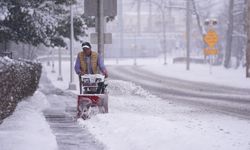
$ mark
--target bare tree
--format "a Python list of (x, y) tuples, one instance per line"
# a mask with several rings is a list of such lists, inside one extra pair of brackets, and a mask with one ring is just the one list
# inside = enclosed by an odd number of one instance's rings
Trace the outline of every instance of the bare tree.
[(230, 66), (231, 57), (232, 49), (232, 41), (233, 27), (233, 23), (234, 19), (233, 16), (234, 0), (230, 0), (229, 7), (229, 19), (228, 23), (227, 38), (226, 46), (225, 57), (224, 66), (225, 68), (229, 68)]
[(191, 1), (193, 8), (193, 12), (196, 18), (197, 23), (199, 30), (200, 34), (202, 37), (203, 39), (204, 34), (203, 36), (204, 32), (203, 34), (203, 27), (200, 14), (199, 14), (196, 4), (195, 0), (191, 0)]
[(232, 45), (232, 57), (234, 57), (236, 58), (236, 62), (234, 62), (235, 68), (237, 68), (242, 64), (244, 64), (244, 58), (246, 49), (247, 37), (246, 32), (247, 34), (246, 28), (247, 30), (246, 23), (247, 7), (247, 0), (236, 0), (234, 4), (234, 11), (233, 15), (234, 19), (233, 38)]

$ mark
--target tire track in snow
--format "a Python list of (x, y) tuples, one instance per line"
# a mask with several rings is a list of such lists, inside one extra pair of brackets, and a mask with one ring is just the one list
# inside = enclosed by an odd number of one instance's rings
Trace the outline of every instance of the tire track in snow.
[(143, 70), (138, 67), (128, 67), (130, 66), (121, 67), (110, 67), (109, 70), (111, 78), (126, 80), (131, 81), (142, 86), (144, 88), (148, 90), (152, 93), (160, 97), (174, 102), (178, 102), (184, 104), (192, 105), (205, 108), (205, 109), (209, 108), (211, 110), (229, 115), (235, 116), (246, 119), (250, 119), (250, 95), (247, 89), (240, 89), (214, 85), (210, 84), (206, 84), (180, 80), (166, 77), (162, 77), (148, 72)]

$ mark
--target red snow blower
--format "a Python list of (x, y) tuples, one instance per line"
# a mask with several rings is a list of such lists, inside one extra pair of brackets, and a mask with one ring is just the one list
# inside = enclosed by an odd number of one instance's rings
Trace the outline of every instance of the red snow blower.
[(99, 74), (87, 74), (79, 77), (80, 79), (80, 94), (78, 95), (77, 110), (77, 117), (85, 120), (91, 117), (91, 115), (98, 113), (108, 113), (108, 94), (106, 89), (107, 85), (106, 83), (105, 85), (105, 78), (103, 75)]

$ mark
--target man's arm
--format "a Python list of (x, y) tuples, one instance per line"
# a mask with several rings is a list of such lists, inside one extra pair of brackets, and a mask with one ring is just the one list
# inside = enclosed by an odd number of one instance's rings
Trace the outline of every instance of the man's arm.
[(78, 54), (75, 64), (75, 70), (76, 74), (80, 75), (81, 73), (81, 69), (80, 66), (81, 68), (80, 63), (80, 59)]
[(108, 78), (108, 73), (106, 68), (104, 64), (104, 62), (101, 56), (102, 55), (98, 55), (98, 63), (97, 61), (98, 65), (98, 66), (100, 70), (106, 78), (107, 76)]

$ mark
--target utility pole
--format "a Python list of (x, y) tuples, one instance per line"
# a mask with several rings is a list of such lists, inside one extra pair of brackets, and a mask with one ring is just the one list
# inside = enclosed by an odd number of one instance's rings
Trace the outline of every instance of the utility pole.
[(167, 65), (167, 54), (166, 39), (166, 2), (164, 1), (161, 7), (162, 13), (162, 25), (163, 39), (163, 43), (164, 57), (164, 65)]
[(137, 24), (136, 31), (135, 40), (134, 51), (135, 49), (134, 54), (134, 64), (136, 67), (137, 63), (137, 52), (139, 47), (137, 41), (137, 36), (140, 36), (141, 34), (141, 17), (140, 19), (141, 15), (141, 0), (138, 0), (137, 3)]
[(247, 42), (246, 57), (246, 77), (249, 78), (250, 78), (250, 12), (249, 14), (250, 10), (250, 0), (248, 0), (247, 3), (248, 10), (247, 17), (247, 40), (248, 38)]
[(149, 7), (149, 11), (148, 22), (148, 31), (152, 32), (152, 0), (148, 0)]
[(51, 50), (52, 57), (51, 55), (52, 59), (52, 68), (51, 72), (54, 73), (55, 73), (54, 64), (54, 50)]
[(123, 28), (123, 0), (120, 0), (118, 1), (119, 5), (119, 15), (118, 13), (119, 17), (119, 23), (120, 37), (120, 51), (119, 56), (117, 56), (117, 65), (118, 63), (118, 57), (124, 57), (123, 56), (123, 50), (124, 46), (123, 43), (124, 39)]
[(59, 74), (57, 80), (59, 81), (63, 81), (63, 78), (61, 72), (61, 65), (62, 67), (61, 62), (61, 47), (59, 47), (58, 50), (58, 63), (59, 71), (58, 69)]
[(139, 35), (140, 37), (141, 33), (141, 0), (138, 0), (137, 7), (137, 35)]
[(191, 18), (190, 14), (191, 16), (190, 11), (190, 0), (187, 0), (186, 3), (186, 70), (190, 70), (190, 22)]
[(104, 61), (104, 6), (103, 8), (104, 4), (104, 0), (97, 0), (97, 10), (98, 8), (97, 15), (97, 30), (98, 38), (98, 42), (97, 47), (98, 45), (98, 54), (102, 56), (102, 57)]
[(172, 15), (172, 10), (171, 5), (172, 7), (172, 1), (170, 0), (168, 0), (168, 19), (169, 19), (168, 23), (169, 21), (168, 26), (168, 30), (166, 31), (170, 32), (173, 26)]
[(70, 24), (71, 22), (70, 31), (71, 35), (70, 36), (70, 77), (69, 90), (76, 90), (76, 85), (74, 83), (73, 68), (73, 39), (74, 35), (73, 22), (73, 12), (72, 5), (73, 5), (71, 2), (70, 7)]

